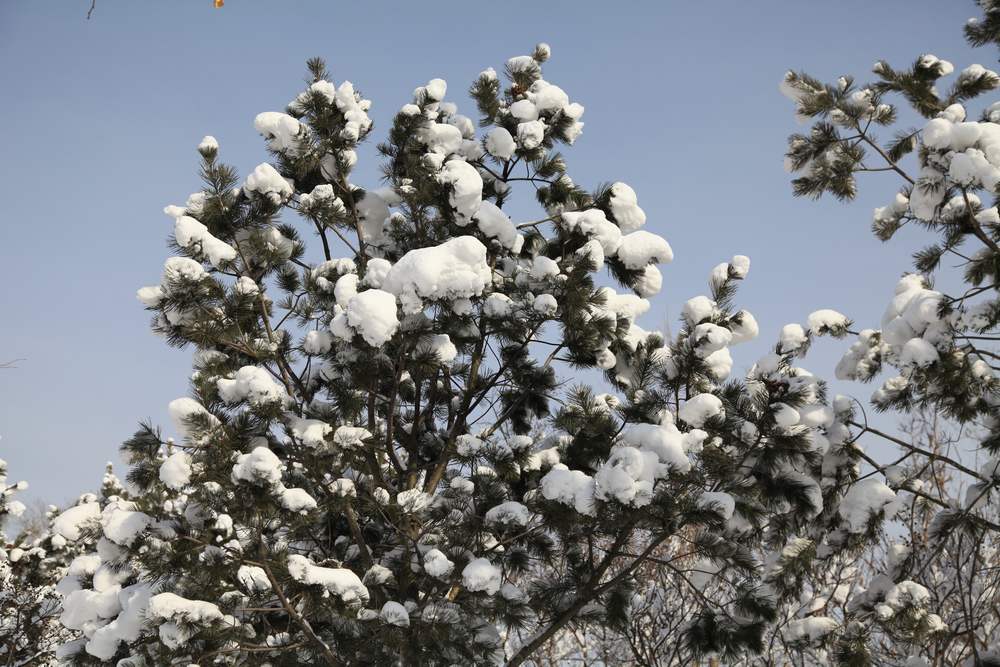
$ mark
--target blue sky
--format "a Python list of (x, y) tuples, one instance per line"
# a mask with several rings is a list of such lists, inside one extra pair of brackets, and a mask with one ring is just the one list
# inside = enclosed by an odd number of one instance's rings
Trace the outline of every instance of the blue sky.
[[(7, 459), (13, 476), (31, 481), (33, 497), (61, 503), (99, 484), (105, 460), (117, 461), (117, 448), (143, 417), (166, 424), (165, 405), (186, 391), (190, 352), (171, 350), (148, 330), (148, 315), (133, 297), (137, 287), (158, 282), (172, 223), (160, 210), (198, 188), (196, 145), (205, 133), (219, 138), (223, 158), (246, 173), (267, 157), (251, 121), (259, 111), (278, 110), (301, 89), (308, 56), (324, 56), (337, 83), (348, 78), (372, 101), (376, 138), (416, 87), (437, 76), (450, 82), (448, 98), (473, 115), (464, 91), (478, 73), (546, 40), (554, 50), (544, 74), (586, 107), (584, 134), (567, 154), (572, 178), (586, 187), (621, 179), (635, 188), (653, 230), (670, 240), (677, 259), (664, 268), (664, 289), (641, 324), (655, 329), (674, 322), (685, 299), (704, 292), (710, 268), (739, 252), (754, 262), (738, 303), (754, 312), (762, 327), (761, 341), (733, 349), (737, 370), (745, 369), (772, 343), (782, 325), (825, 307), (842, 310), (864, 326), (876, 326), (896, 280), (922, 241), (912, 230), (886, 246), (869, 234), (871, 208), (888, 202), (899, 183), (881, 174), (866, 180), (855, 204), (795, 200), (781, 165), (786, 136), (798, 128), (777, 85), (786, 68), (804, 69), (828, 81), (848, 72), (863, 80), (878, 57), (903, 66), (928, 51), (961, 66), (995, 60), (992, 50), (972, 51), (961, 38), (961, 25), (975, 13), (974, 3), (920, 0), (815, 2), (506, 2), (369, 3), (228, 1), (223, 9), (213, 9), (211, 0), (150, 2), (98, 1), (92, 20), (85, 21), (88, 0), (0, 2), (0, 127), (4, 128), (0, 169), (0, 313), (0, 360), (22, 358), (15, 369), (0, 370), (0, 457)], [(804, 365), (829, 377), (845, 342), (827, 342), (814, 348)], [(377, 174), (371, 143), (354, 177), (359, 184), (374, 184)], [(867, 398), (873, 387), (837, 384), (836, 389)]]

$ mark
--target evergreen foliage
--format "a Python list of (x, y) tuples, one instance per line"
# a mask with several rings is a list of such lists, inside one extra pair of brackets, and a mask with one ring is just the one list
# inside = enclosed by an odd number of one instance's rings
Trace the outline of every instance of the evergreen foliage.
[[(347, 80), (335, 86), (323, 60), (309, 59), (306, 89), (281, 111), (256, 115), (270, 159), (244, 175), (225, 162), (214, 137), (197, 146), (202, 189), (165, 211), (175, 225), (160, 283), (138, 290), (156, 335), (194, 354), (189, 394), (170, 403), (170, 428), (144, 423), (121, 447), (130, 469), (123, 485), (108, 468), (100, 488), (12, 538), (0, 535), (0, 662), (13, 665), (554, 665), (574, 661), (645, 665), (722, 664), (993, 664), (1000, 661), (996, 625), (982, 622), (996, 609), (1000, 424), (995, 341), (1000, 340), (1000, 102), (973, 109), (978, 98), (1000, 87), (1000, 75), (976, 64), (951, 77), (952, 64), (927, 53), (901, 68), (880, 60), (868, 85), (846, 75), (831, 84), (791, 71), (781, 85), (810, 129), (790, 136), (786, 155), (795, 195), (852, 200), (866, 173), (887, 172), (903, 180), (894, 201), (874, 213), (873, 234), (887, 242), (911, 222), (936, 236), (897, 285), (880, 328), (857, 331), (848, 316), (824, 309), (783, 327), (772, 348), (741, 377), (733, 377), (731, 347), (758, 336), (758, 322), (737, 301), (751, 261), (740, 254), (711, 269), (705, 294), (688, 299), (672, 336), (640, 327), (674, 252), (665, 239), (647, 231), (636, 193), (622, 181), (582, 186), (571, 178), (566, 154), (582, 132), (584, 107), (542, 76), (551, 49), (542, 45), (480, 74), (468, 89), (477, 113), (463, 116), (439, 78), (417, 88), (377, 144), (383, 182), (366, 187), (352, 181), (360, 144), (372, 140), (371, 103)], [(865, 402), (828, 394), (826, 382), (798, 365), (817, 337), (855, 338), (835, 372), (840, 379), (868, 381), (891, 368), (869, 407), (899, 413), (911, 427), (897, 437), (868, 423)], [(984, 15), (964, 28), (973, 45), (1000, 44), (1000, 4), (980, 0)], [(0, 522), (24, 512), (0, 462)], [(932, 279), (961, 259), (960, 293), (935, 290)], [(900, 457), (882, 462), (865, 450), (872, 437), (902, 448)], [(975, 465), (957, 450), (971, 428), (979, 429)], [(538, 206), (530, 221), (514, 222), (506, 211)]]
[[(359, 145), (373, 132), (368, 104), (348, 81), (335, 86), (320, 59), (309, 60), (309, 86), (281, 112), (263, 112), (255, 120), (273, 158), (241, 179), (210, 136), (198, 146), (204, 187), (182, 206), (166, 207), (176, 229), (161, 283), (138, 292), (167, 344), (195, 350), (191, 394), (170, 404), (177, 441), (147, 423), (125, 445), (131, 490), (79, 502), (81, 557), (107, 575), (72, 579), (78, 590), (65, 600), (62, 625), (79, 636), (59, 650), (65, 664), (464, 664), (524, 664), (567, 628), (626, 627), (640, 567), (667, 548), (725, 581), (725, 596), (701, 599), (696, 620), (676, 636), (688, 654), (736, 656), (760, 650), (765, 628), (778, 614), (771, 586), (792, 597), (802, 582), (760, 565), (760, 556), (835, 522), (840, 489), (829, 479), (852, 476), (842, 416), (826, 405), (824, 384), (794, 364), (813, 335), (796, 324), (744, 380), (731, 379), (730, 345), (757, 336), (754, 317), (733, 304), (750, 262), (740, 255), (712, 270), (708, 295), (688, 301), (681, 329), (671, 341), (637, 326), (673, 253), (665, 240), (641, 229), (646, 218), (632, 189), (620, 181), (588, 191), (570, 178), (562, 151), (579, 137), (583, 107), (541, 76), (550, 49), (540, 44), (532, 54), (507, 61), (505, 82), (488, 69), (471, 84), (478, 124), (445, 100), (446, 82), (432, 79), (395, 117), (381, 145), (384, 185), (366, 189), (350, 181)], [(543, 210), (536, 221), (515, 224), (501, 208), (518, 196), (534, 198)], [(602, 373), (613, 395), (580, 383), (580, 372)], [(842, 453), (833, 466), (822, 463), (828, 447)]]

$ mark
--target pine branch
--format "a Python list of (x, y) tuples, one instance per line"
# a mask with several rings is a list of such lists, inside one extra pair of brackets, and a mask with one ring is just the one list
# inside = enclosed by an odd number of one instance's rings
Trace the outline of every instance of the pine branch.
[(273, 590), (278, 597), (283, 608), (289, 616), (303, 631), (315, 647), (319, 650), (327, 665), (331, 667), (339, 667), (342, 663), (337, 658), (329, 647), (314, 631), (310, 623), (300, 614), (290, 602), (273, 573), (267, 559), (267, 555), (263, 543), (260, 543), (259, 550), (261, 561), (260, 565), (264, 570)]

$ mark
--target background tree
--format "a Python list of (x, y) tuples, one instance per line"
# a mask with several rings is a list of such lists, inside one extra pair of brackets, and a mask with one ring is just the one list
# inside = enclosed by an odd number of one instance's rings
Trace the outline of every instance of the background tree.
[[(917, 438), (897, 437), (871, 425), (860, 402), (851, 420), (852, 440), (877, 438), (902, 449), (897, 460), (878, 462), (856, 445), (859, 455), (871, 468), (870, 479), (882, 478), (895, 490), (906, 490), (908, 501), (894, 505), (906, 527), (902, 542), (884, 550), (882, 575), (867, 581), (849, 601), (836, 645), (836, 658), (847, 664), (868, 664), (912, 654), (914, 664), (954, 664), (966, 658), (979, 665), (995, 660), (994, 634), (997, 593), (991, 582), (997, 525), (994, 502), (998, 484), (998, 350), (1000, 230), (995, 196), (1000, 186), (1000, 107), (995, 103), (976, 107), (976, 99), (1000, 86), (1000, 75), (978, 64), (969, 65), (946, 84), (954, 65), (928, 53), (901, 69), (881, 60), (872, 68), (877, 80), (863, 86), (847, 75), (828, 85), (804, 73), (788, 72), (782, 89), (795, 101), (797, 116), (813, 123), (808, 133), (791, 135), (786, 156), (796, 195), (818, 197), (827, 192), (843, 200), (855, 197), (859, 173), (888, 172), (901, 179), (902, 188), (890, 205), (875, 210), (872, 231), (886, 242), (905, 225), (917, 225), (935, 234), (936, 242), (913, 254), (915, 272), (902, 276), (878, 329), (863, 329), (837, 368), (838, 378), (870, 381), (887, 369), (894, 373), (870, 399), (875, 411), (897, 410), (908, 421), (925, 414), (954, 423), (960, 438), (979, 441), (971, 454), (924, 427)], [(998, 43), (1000, 5), (982, 0), (983, 19), (971, 19), (964, 30), (972, 45)], [(874, 131), (900, 124), (895, 100), (902, 98), (919, 125), (896, 131), (892, 139), (881, 141)], [(959, 287), (950, 294), (933, 288), (934, 280)], [(896, 608), (900, 599), (915, 603), (916, 613)], [(947, 623), (925, 609), (937, 604)], [(959, 614), (951, 600), (963, 605)]]
[[(14, 666), (55, 664), (55, 651), (59, 644), (73, 638), (73, 633), (62, 628), (58, 621), (61, 605), (61, 596), (54, 583), (65, 573), (72, 547), (66, 552), (67, 541), (49, 532), (49, 517), (42, 515), (26, 522), (28, 507), (14, 496), (28, 488), (27, 482), (8, 483), (6, 462), (0, 459), (0, 664)], [(16, 536), (9, 537), (4, 531), (19, 522)]]
[[(830, 528), (881, 513), (877, 492), (840, 503), (857, 467), (846, 441), (849, 404), (827, 405), (824, 383), (794, 363), (816, 334), (844, 335), (848, 319), (827, 310), (783, 329), (779, 341), (743, 380), (731, 379), (730, 345), (756, 337), (757, 323), (733, 301), (750, 261), (740, 255), (712, 270), (708, 293), (685, 303), (682, 328), (671, 341), (636, 324), (663, 282), (657, 265), (673, 258), (667, 241), (641, 229), (646, 219), (633, 190), (620, 181), (588, 192), (571, 180), (559, 148), (581, 135), (583, 107), (541, 76), (548, 46), (506, 62), (505, 82), (489, 68), (471, 86), (481, 128), (446, 99), (445, 81), (430, 80), (396, 116), (382, 145), (384, 186), (367, 190), (350, 181), (358, 144), (372, 132), (368, 101), (347, 81), (335, 87), (321, 60), (309, 61), (310, 84), (283, 112), (263, 112), (254, 121), (274, 157), (241, 180), (209, 136), (199, 146), (204, 189), (165, 211), (174, 219), (173, 250), (160, 284), (138, 291), (166, 342), (195, 350), (191, 395), (170, 403), (178, 442), (146, 424), (123, 447), (132, 464), (129, 490), (84, 499), (61, 522), (97, 539), (85, 555), (112, 579), (74, 578), (63, 622), (84, 635), (60, 653), (70, 664), (385, 664), (521, 664), (534, 659), (559, 632), (623, 626), (641, 567), (664, 550), (710, 576), (720, 594), (699, 597), (690, 622), (678, 633), (686, 655), (740, 656), (757, 651), (781, 604), (801, 591), (799, 552), (813, 550)], [(610, 394), (560, 381), (558, 373), (603, 372)], [(541, 205), (539, 219), (515, 224), (502, 207), (516, 198)], [(310, 256), (300, 229), (317, 238)], [(847, 531), (834, 545), (866, 538)]]
[[(844, 628), (858, 618), (872, 617), (865, 640), (865, 660), (874, 665), (923, 665), (992, 664), (1000, 619), (996, 613), (999, 567), (996, 532), (985, 532), (979, 542), (960, 531), (940, 538), (935, 520), (938, 506), (915, 495), (899, 507), (874, 540), (811, 572), (800, 596), (788, 602), (781, 617), (766, 632), (761, 653), (724, 663), (735, 665), (830, 665)], [(567, 633), (557, 645), (561, 652), (543, 664), (557, 665), (568, 657), (583, 664), (610, 664), (656, 666), (699, 663), (676, 638), (695, 613), (701, 596), (715, 597), (717, 590), (692, 564), (656, 556), (643, 565), (643, 577), (632, 600), (628, 624), (578, 636)], [(967, 490), (953, 479), (950, 465), (936, 457), (959, 445), (962, 437), (933, 413), (922, 410), (900, 427), (900, 437), (929, 455), (913, 455), (896, 471), (950, 504), (959, 505)], [(904, 572), (909, 583), (901, 588), (895, 586)], [(995, 507), (988, 508), (987, 516), (996, 521)]]

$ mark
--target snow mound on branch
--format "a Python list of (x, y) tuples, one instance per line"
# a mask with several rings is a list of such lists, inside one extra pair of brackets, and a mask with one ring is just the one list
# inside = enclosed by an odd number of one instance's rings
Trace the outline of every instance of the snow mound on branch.
[(271, 584), (264, 569), (257, 566), (241, 565), (237, 572), (237, 579), (238, 583), (251, 593), (265, 592), (271, 590)]
[(317, 507), (317, 501), (303, 489), (299, 488), (285, 488), (280, 493), (280, 500), (282, 507), (292, 512), (305, 514)]
[(819, 404), (801, 405), (796, 411), (799, 417), (799, 423), (807, 427), (812, 428), (822, 427), (826, 428), (832, 425), (835, 418), (835, 411), (826, 405)]
[(86, 653), (106, 662), (111, 659), (117, 651), (119, 644), (133, 642), (139, 638), (146, 620), (146, 612), (152, 588), (147, 584), (136, 584), (120, 590), (117, 594), (117, 601), (120, 611), (112, 621), (94, 630), (85, 646)]
[(507, 501), (491, 508), (485, 515), (484, 519), (487, 524), (500, 524), (507, 525), (526, 526), (530, 520), (531, 515), (527, 507), (520, 503), (515, 501)]
[(742, 310), (734, 316), (730, 318), (727, 322), (731, 332), (731, 340), (732, 344), (736, 344), (749, 341), (755, 339), (759, 334), (759, 326), (754, 316), (748, 311)]
[(636, 281), (633, 288), (637, 295), (644, 298), (654, 296), (659, 293), (662, 287), (662, 275), (658, 268), (654, 265), (648, 265), (643, 269), (643, 273)]
[(930, 601), (931, 595), (927, 588), (915, 582), (907, 580), (898, 583), (892, 586), (885, 595), (885, 604), (889, 606), (895, 611), (899, 611), (909, 606), (924, 607)]
[(839, 335), (845, 332), (847, 328), (850, 324), (850, 320), (844, 315), (836, 311), (829, 309), (821, 309), (810, 314), (807, 319), (807, 329), (810, 333), (818, 335), (828, 334)]
[(254, 280), (246, 276), (242, 276), (234, 283), (233, 288), (234, 292), (242, 296), (257, 296), (260, 292), (260, 287)]
[(601, 268), (605, 261), (605, 253), (601, 243), (594, 238), (588, 241), (573, 254), (584, 259), (595, 269)]
[(216, 605), (203, 601), (187, 599), (170, 592), (155, 595), (149, 599), (146, 613), (149, 620), (162, 622), (159, 629), (161, 641), (170, 648), (177, 648), (186, 644), (193, 633), (193, 626), (207, 626), (224, 619), (223, 614)]
[(712, 394), (702, 393), (688, 399), (680, 409), (678, 414), (679, 418), (693, 427), (699, 428), (705, 424), (708, 420), (725, 414), (721, 400)]
[(905, 343), (902, 348), (899, 355), (899, 362), (901, 366), (910, 366), (925, 367), (930, 365), (939, 360), (939, 354), (936, 348), (923, 338), (912, 338)]
[(410, 623), (409, 614), (404, 606), (398, 602), (394, 601), (388, 601), (383, 606), (380, 612), (379, 616), (383, 623), (399, 627), (409, 627)]
[[(160, 285), (142, 287), (137, 291), (136, 296), (141, 303), (148, 308), (156, 308), (166, 296), (170, 295), (176, 287), (186, 287), (200, 282), (208, 276), (201, 263), (193, 259), (186, 257), (175, 256), (167, 259), (164, 264), (164, 268)], [(163, 312), (170, 323), (176, 325), (183, 324), (187, 319), (187, 311), (172, 308)]]
[(462, 572), (463, 584), (468, 591), (477, 592), (484, 591), (489, 595), (494, 595), (499, 591), (502, 581), (502, 571), (485, 558), (476, 558), (469, 562)]
[(522, 99), (511, 104), (508, 108), (509, 113), (514, 117), (522, 121), (529, 121), (537, 119), (539, 110), (531, 100), (526, 99)]
[(440, 102), (444, 99), (447, 89), (447, 84), (445, 80), (438, 78), (433, 78), (424, 86), (420, 86), (414, 90), (414, 100), (419, 103), (428, 103)]
[(338, 478), (329, 484), (328, 487), (329, 491), (334, 495), (341, 498), (348, 497), (357, 497), (357, 491), (353, 481), (351, 479), (343, 478)]
[(262, 112), (256, 116), (254, 123), (255, 129), (264, 136), (272, 150), (279, 153), (295, 155), (298, 141), (304, 137), (308, 132), (305, 126), (292, 116), (279, 112)]
[(708, 367), (708, 374), (716, 380), (721, 381), (729, 377), (732, 369), (733, 361), (730, 352), (728, 348), (723, 348), (707, 356), (704, 361)]
[(153, 286), (146, 286), (138, 289), (136, 293), (137, 298), (146, 308), (156, 308), (165, 296), (166, 291), (162, 285), (155, 285)]
[(181, 216), (175, 220), (175, 241), (180, 247), (197, 252), (207, 257), (214, 267), (219, 268), (235, 259), (237, 255), (236, 250), (228, 244), (213, 236), (208, 230), (206, 226), (194, 218), (187, 216)]
[(599, 242), (606, 255), (615, 255), (622, 241), (622, 232), (620, 228), (608, 219), (603, 211), (599, 209), (587, 209), (583, 211), (567, 212), (562, 213), (560, 220), (566, 228), (580, 233)]
[(712, 317), (719, 311), (716, 302), (705, 296), (701, 295), (689, 299), (682, 308), (682, 315), (689, 326), (693, 327)]
[(292, 196), (294, 191), (291, 182), (282, 176), (269, 163), (262, 163), (255, 168), (245, 181), (244, 190), (266, 198), (275, 206), (282, 204)]
[(800, 415), (798, 411), (787, 404), (778, 402), (771, 405), (772, 415), (777, 426), (782, 429), (789, 429), (798, 424), (800, 420)]
[(426, 145), (429, 151), (445, 156), (458, 152), (463, 139), (461, 131), (458, 127), (450, 124), (431, 122), (428, 126), (420, 130), (418, 136), (420, 141)]
[(646, 221), (646, 216), (643, 210), (637, 203), (637, 196), (634, 190), (626, 184), (621, 182), (616, 182), (610, 188), (611, 198), (609, 203), (612, 215), (623, 232), (630, 233), (642, 227)]
[(860, 533), (866, 530), (871, 516), (882, 511), (897, 498), (895, 493), (877, 478), (869, 477), (854, 484), (841, 500), (838, 510), (839, 515), (848, 525), (849, 532)]
[(458, 353), (456, 346), (452, 343), (448, 334), (436, 334), (422, 340), (417, 346), (416, 350), (420, 353), (433, 353), (442, 364), (447, 365), (452, 364)]
[(486, 260), (486, 248), (479, 240), (471, 236), (461, 236), (449, 240), (437, 246), (417, 249), (408, 252), (389, 270), (381, 288), (399, 297), (404, 313), (411, 314), (423, 309), (423, 299), (438, 300), (452, 300), (480, 296), (491, 281), (491, 272)]
[(379, 289), (369, 289), (352, 297), (348, 303), (345, 316), (348, 324), (358, 332), (368, 344), (374, 347), (381, 347), (390, 340), (400, 326), (397, 316), (396, 298), (393, 294)]
[(546, 114), (561, 110), (569, 104), (569, 97), (560, 87), (540, 79), (532, 84), (527, 94), (528, 99), (532, 102), (540, 114)]
[[(925, 146), (949, 155), (951, 159), (947, 174), (948, 180), (963, 187), (982, 187), (995, 192), (1000, 178), (1000, 153), (1000, 127), (991, 122), (957, 122), (942, 115), (928, 122), (923, 131), (923, 141)], [(937, 206), (943, 199), (948, 183), (936, 183), (944, 179), (945, 175), (928, 165), (921, 172), (917, 186), (912, 191), (910, 201), (911, 213), (923, 220), (933, 220)], [(988, 74), (992, 79), (995, 87), (999, 79), (995, 73), (982, 69), (981, 74)], [(942, 185), (946, 187), (923, 187), (924, 183)]]
[(453, 571), (454, 563), (446, 557), (444, 553), (434, 547), (425, 553), (423, 557), (424, 569), (427, 574), (433, 577), (441, 579), (446, 577)]
[(488, 237), (497, 239), (503, 247), (515, 254), (520, 253), (524, 240), (523, 235), (519, 234), (516, 227), (508, 216), (492, 202), (483, 201), (474, 217), (476, 223), (483, 234)]
[(131, 546), (140, 533), (146, 529), (153, 520), (149, 515), (135, 510), (135, 503), (119, 499), (113, 499), (103, 510), (100, 521), (104, 537), (116, 544), (122, 546)]
[(194, 418), (204, 416), (213, 425), (218, 424), (218, 419), (208, 411), (205, 407), (195, 400), (189, 397), (183, 397), (171, 401), (168, 406), (168, 413), (177, 431), (186, 437), (190, 435), (188, 422)]
[(328, 183), (322, 183), (315, 186), (311, 192), (302, 194), (299, 197), (300, 210), (307, 211), (311, 208), (326, 205), (337, 211), (340, 215), (346, 215), (346, 209), (342, 201), (335, 193), (332, 185)]
[(691, 333), (690, 339), (697, 355), (702, 358), (706, 358), (714, 353), (727, 347), (731, 342), (732, 338), (732, 334), (730, 330), (724, 327), (719, 326), (709, 322), (704, 322), (697, 325)]
[(354, 447), (363, 446), (363, 441), (373, 436), (367, 429), (362, 427), (350, 426), (339, 426), (334, 433), (334, 443), (341, 447)]
[(558, 303), (555, 297), (551, 294), (540, 294), (534, 298), (532, 306), (534, 310), (546, 316), (552, 316), (556, 314), (558, 310)]
[(232, 480), (236, 483), (243, 481), (266, 486), (280, 486), (284, 466), (280, 459), (267, 447), (259, 446), (249, 453), (239, 455), (232, 471)]
[(75, 541), (80, 538), (82, 529), (89, 523), (96, 522), (100, 519), (101, 511), (98, 503), (93, 501), (79, 504), (64, 511), (55, 518), (52, 525), (52, 530), (69, 541)]
[(791, 323), (785, 325), (781, 330), (779, 336), (779, 353), (783, 354), (796, 351), (802, 348), (808, 341), (808, 337), (804, 329), (800, 324), (795, 323)]
[(321, 355), (327, 353), (331, 348), (333, 343), (333, 339), (330, 332), (322, 330), (313, 330), (308, 332), (304, 338), (302, 346), (304, 352), (308, 355)]
[[(447, 162), (437, 177), (440, 182), (451, 186), (449, 201), (459, 221), (468, 221), (479, 211), (482, 201), (482, 178), (475, 168), (463, 160), (454, 159)], [(454, 130), (453, 126), (446, 126)]]
[(396, 502), (403, 512), (412, 514), (417, 513), (433, 505), (435, 498), (433, 495), (426, 493), (419, 489), (409, 489), (398, 493), (396, 497)]
[(207, 275), (201, 264), (194, 260), (184, 257), (171, 257), (166, 260), (164, 265), (163, 282), (165, 283), (176, 280), (197, 281)]
[(288, 572), (293, 579), (303, 584), (321, 586), (324, 590), (324, 597), (335, 595), (348, 605), (358, 604), (365, 605), (369, 599), (369, 591), (355, 573), (349, 569), (343, 568), (329, 568), (317, 566), (304, 556), (298, 555), (290, 555), (288, 559)]
[(707, 509), (715, 512), (719, 514), (727, 521), (732, 517), (735, 510), (735, 500), (729, 493), (721, 492), (703, 492), (699, 497), (696, 504), (701, 509)]
[(342, 308), (346, 308), (349, 302), (358, 292), (359, 276), (354, 273), (347, 273), (339, 278), (334, 285), (334, 294), (337, 304)]
[(673, 252), (668, 242), (657, 234), (641, 230), (624, 235), (617, 250), (617, 256), (628, 269), (635, 270), (640, 269), (652, 263), (670, 263), (673, 259)]
[[(370, 100), (363, 99), (350, 81), (343, 81), (337, 88), (332, 101), (345, 118), (345, 126), (341, 136), (351, 142), (356, 142), (360, 137), (370, 131), (372, 122), (367, 113), (371, 104)], [(331, 83), (327, 89), (326, 96), (330, 98), (330, 91), (333, 87)]]
[(736, 278), (743, 279), (747, 276), (749, 271), (751, 262), (749, 257), (744, 255), (734, 255), (728, 264), (730, 273)]
[(598, 293), (604, 301), (603, 311), (607, 313), (613, 313), (615, 317), (633, 322), (648, 311), (651, 305), (649, 301), (634, 294), (619, 294), (609, 287), (600, 287)]
[(324, 446), (326, 440), (326, 436), (333, 432), (333, 427), (329, 424), (321, 420), (316, 419), (302, 418), (289, 414), (288, 419), (289, 431), (293, 437), (298, 439), (306, 446), (315, 448)]
[(355, 203), (361, 225), (359, 230), (363, 241), (367, 243), (376, 244), (381, 241), (384, 236), (384, 226), (390, 215), (389, 203), (383, 195), (388, 194), (384, 191), (366, 191)]
[(498, 127), (491, 130), (487, 136), (485, 146), (488, 153), (496, 158), (504, 160), (508, 160), (513, 156), (516, 149), (516, 144), (513, 137), (507, 129)]
[(663, 475), (665, 466), (659, 462), (657, 455), (652, 451), (644, 451), (628, 446), (615, 446), (606, 462), (601, 465), (594, 476), (594, 496), (601, 500), (616, 500), (621, 503), (641, 507), (647, 505), (651, 501), (655, 480)]
[(67, 595), (63, 602), (60, 622), (67, 628), (74, 630), (81, 630), (94, 626), (102, 619), (111, 619), (120, 612), (120, 608), (117, 595), (120, 588), (116, 585), (103, 591), (98, 591), (87, 589), (74, 590)]
[[(690, 470), (691, 464), (685, 452), (685, 435), (679, 431), (673, 423), (660, 424), (632, 423), (626, 426), (619, 436), (621, 442), (637, 449), (654, 453), (661, 463), (678, 472), (686, 472)], [(661, 477), (663, 472), (655, 477)]]
[(169, 488), (175, 490), (179, 490), (185, 487), (190, 481), (192, 472), (190, 455), (183, 451), (176, 451), (165, 459), (159, 469), (159, 479)]
[(556, 464), (540, 481), (541, 493), (547, 500), (556, 501), (573, 507), (581, 514), (593, 516), (595, 512), (594, 502), (595, 486), (594, 479), (583, 472), (578, 470), (572, 470), (563, 464)]
[(835, 368), (835, 376), (841, 380), (869, 379), (877, 372), (880, 366), (879, 360), (880, 348), (878, 332), (871, 329), (865, 329), (858, 333), (858, 338), (848, 349)]
[(472, 456), (479, 452), (486, 444), (484, 441), (470, 434), (461, 434), (456, 439), (456, 452), (461, 456)]
[(532, 259), (532, 266), (530, 272), (531, 277), (536, 280), (545, 280), (559, 275), (560, 271), (559, 265), (557, 261), (543, 255), (538, 255)]
[(392, 266), (390, 261), (380, 258), (372, 258), (367, 262), (365, 275), (363, 281), (365, 285), (375, 288), (381, 288), (385, 278)]
[(792, 643), (802, 642), (811, 643), (817, 642), (839, 627), (839, 623), (833, 618), (822, 616), (812, 616), (804, 618), (790, 620), (781, 632), (785, 641)]
[(260, 407), (272, 404), (285, 404), (289, 399), (284, 387), (279, 384), (262, 368), (254, 366), (244, 366), (237, 371), (231, 379), (221, 378), (216, 381), (220, 397), (226, 404), (232, 405), (245, 400), (253, 407)]
[(543, 142), (547, 126), (545, 122), (541, 120), (534, 119), (519, 123), (517, 129), (517, 141), (525, 150), (531, 150), (540, 146)]
[(483, 305), (483, 312), (490, 317), (506, 317), (514, 310), (514, 303), (512, 299), (505, 294), (498, 292), (494, 292), (488, 296)]
[(198, 145), (197, 149), (201, 154), (210, 153), (216, 153), (219, 149), (219, 144), (216, 138), (210, 135), (205, 135)]
[[(511, 73), (520, 74), (526, 73), (529, 74), (534, 74), (540, 71), (537, 61), (532, 56), (522, 55), (509, 58), (506, 63), (506, 67)], [(487, 71), (492, 72), (492, 69)]]

